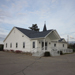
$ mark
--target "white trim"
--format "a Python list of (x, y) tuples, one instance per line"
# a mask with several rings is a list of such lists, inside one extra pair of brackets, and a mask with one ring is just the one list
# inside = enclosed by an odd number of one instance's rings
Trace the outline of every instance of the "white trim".
[(60, 37), (57, 31), (55, 30), (53, 31), (56, 33), (56, 37), (57, 35), (60, 39)]
[(15, 27), (13, 27), (13, 28), (6, 37), (3, 42), (5, 42), (5, 41), (8, 37), (10, 34), (14, 29), (15, 28), (24, 35), (30, 39), (30, 38), (23, 33), (18, 29)]
[(66, 42), (62, 42), (56, 41), (52, 41), (50, 42), (54, 42), (58, 43), (56, 42), (61, 43), (68, 43)]
[(45, 51), (45, 38), (44, 40), (44, 53)]
[(28, 36), (23, 33), (18, 29), (16, 27), (17, 30), (30, 39)]
[(54, 30), (51, 31), (44, 37), (32, 38), (29, 39), (44, 39)]
[(30, 38), (31, 40), (38, 39), (44, 39), (46, 37), (40, 37), (36, 38)]
[(15, 27), (13, 27), (13, 28), (6, 37), (3, 42), (5, 42), (5, 41), (10, 34), (13, 30)]
[(50, 33), (55, 32), (55, 34), (59, 39), (60, 37), (56, 30), (52, 30), (52, 31), (45, 36), (45, 39), (49, 34), (50, 36)]
[(45, 37), (46, 38), (50, 33), (54, 31), (53, 29), (52, 31), (48, 33)]

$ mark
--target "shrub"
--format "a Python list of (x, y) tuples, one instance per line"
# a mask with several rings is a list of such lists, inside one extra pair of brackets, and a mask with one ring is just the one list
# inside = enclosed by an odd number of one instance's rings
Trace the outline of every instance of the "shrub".
[(4, 48), (3, 51), (5, 51)]
[(6, 51), (4, 48), (2, 51)]
[(9, 50), (12, 52), (14, 52), (14, 50)]
[(73, 52), (75, 52), (75, 49), (73, 49)]
[(60, 55), (63, 55), (63, 53), (64, 52), (60, 51)]
[(44, 56), (50, 56), (50, 52), (46, 52), (45, 51)]
[(9, 50), (6, 51), (9, 52)]
[(0, 51), (3, 51), (4, 45), (2, 44), (0, 44)]
[(17, 53), (21, 53), (23, 51), (18, 50), (14, 51)]

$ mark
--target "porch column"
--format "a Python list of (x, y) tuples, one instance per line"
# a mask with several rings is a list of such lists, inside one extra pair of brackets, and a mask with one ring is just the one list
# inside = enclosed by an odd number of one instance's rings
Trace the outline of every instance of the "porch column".
[(44, 53), (45, 51), (45, 38), (44, 40)]
[(57, 52), (59, 48), (58, 42), (57, 40)]

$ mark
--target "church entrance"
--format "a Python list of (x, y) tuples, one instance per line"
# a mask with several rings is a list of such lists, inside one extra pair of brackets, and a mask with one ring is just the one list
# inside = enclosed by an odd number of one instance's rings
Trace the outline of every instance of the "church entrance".
[[(47, 46), (48, 46), (47, 42), (45, 42), (45, 50), (47, 50)], [(44, 50), (44, 42), (42, 42), (42, 50)]]

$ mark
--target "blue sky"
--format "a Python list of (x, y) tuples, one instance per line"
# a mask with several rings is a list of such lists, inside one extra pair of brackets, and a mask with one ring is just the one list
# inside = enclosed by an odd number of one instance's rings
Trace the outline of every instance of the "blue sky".
[(56, 29), (60, 36), (63, 38), (67, 39), (67, 35), (69, 35), (69, 40), (71, 41), (75, 41), (75, 0), (0, 0), (0, 43), (2, 43), (2, 42), (7, 35), (14, 26), (16, 26), (28, 29), (28, 27), (32, 26), (32, 24), (37, 24), (41, 31), (42, 31), (44, 25), (44, 21), (46, 21), (47, 30), (48, 29)]

